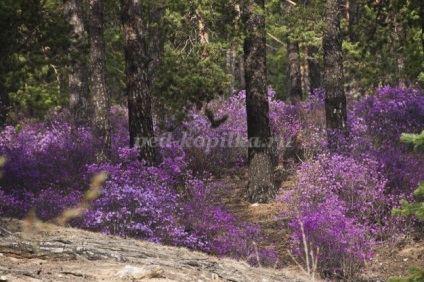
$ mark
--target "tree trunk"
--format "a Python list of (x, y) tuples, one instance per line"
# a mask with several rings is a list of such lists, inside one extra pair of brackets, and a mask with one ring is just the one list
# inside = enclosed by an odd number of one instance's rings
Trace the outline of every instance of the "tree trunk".
[(293, 103), (302, 100), (302, 85), (301, 74), (300, 59), (299, 42), (289, 42), (287, 48), (288, 46), (288, 53), (287, 51), (289, 65), (288, 70), (289, 73), (288, 78), (288, 100)]
[(103, 162), (107, 161), (109, 157), (111, 144), (110, 125), (110, 101), (106, 85), (105, 47), (104, 36), (104, 19), (103, 0), (88, 0), (88, 20), (89, 30), (90, 52), (91, 74), (91, 93), (93, 108), (93, 124), (96, 130), (96, 132), (101, 141), (101, 147), (98, 156), (98, 161)]
[[(10, 102), (8, 94), (5, 85), (4, 87), (5, 82), (3, 81), (3, 77), (0, 77), (0, 129), (1, 128), (5, 125), (10, 108)], [(0, 76), (2, 75), (1, 70), (0, 72)]]
[(318, 89), (322, 87), (321, 71), (321, 67), (318, 59), (314, 58), (318, 52), (318, 47), (314, 46), (309, 46), (307, 51), (308, 53), (308, 60), (307, 58), (309, 71), (310, 91), (313, 93), (316, 89)]
[(239, 80), (237, 84), (239, 87), (239, 89), (246, 89), (245, 72), (245, 64), (244, 55), (239, 55), (238, 58), (238, 78)]
[(161, 65), (161, 59), (164, 52), (164, 41), (163, 37), (164, 33), (162, 25), (162, 20), (164, 13), (165, 9), (165, 5), (164, 0), (149, 0), (149, 11), (148, 34), (148, 55), (149, 59), (148, 76), (149, 88), (152, 89), (157, 79), (159, 69)]
[(82, 0), (64, 0), (64, 4), (63, 9), (66, 20), (72, 26), (73, 30), (72, 40), (73, 44), (70, 51), (73, 56), (71, 59), (72, 63), (68, 68), (69, 72), (68, 78), (69, 82), (69, 105), (73, 118), (74, 124), (80, 124), (89, 120), (89, 109), (90, 111), (89, 101), (88, 76), (85, 51), (77, 47), (85, 44), (85, 31), (83, 19), (83, 13)]
[(308, 56), (308, 48), (305, 46), (303, 46), (302, 51), (301, 71), (301, 77), (302, 93), (308, 93), (308, 91), (310, 87), (309, 73)]
[(421, 41), (423, 50), (422, 50), (424, 53), (424, 1), (422, 0), (420, 2), (420, 14), (421, 30)]
[(152, 109), (152, 102), (149, 84), (149, 74), (148, 67), (150, 59), (147, 53), (147, 33), (142, 20), (140, 1), (136, 0), (121, 0), (121, 18), (123, 26), (125, 45), (126, 75), (126, 88), (128, 100), (130, 139), (130, 147), (137, 147), (140, 158), (146, 161), (147, 165), (154, 165), (158, 163), (158, 155), (153, 143), (149, 143), (154, 139)]
[(236, 51), (238, 46), (234, 43), (232, 43), (230, 47), (226, 51), (226, 64), (227, 72), (230, 76), (229, 96), (230, 95), (231, 95), (235, 92), (236, 86), (236, 63), (237, 55)]
[(148, 26), (148, 55), (149, 59), (148, 72), (148, 80), (149, 88), (152, 98), (152, 113), (156, 113), (156, 120), (159, 126), (164, 126), (166, 119), (166, 112), (165, 105), (159, 102), (154, 95), (155, 91), (155, 85), (158, 79), (159, 72), (162, 62), (162, 58), (164, 51), (164, 32), (162, 20), (165, 10), (165, 0), (149, 0), (149, 4), (148, 11), (149, 15)]
[(347, 3), (348, 3), (347, 7), (348, 11), (348, 16), (347, 20), (348, 28), (348, 32), (349, 38), (351, 42), (358, 42), (359, 40), (359, 35), (356, 31), (356, 28), (355, 28), (358, 23), (360, 10), (360, 6), (357, 0), (348, 0)]
[(346, 97), (344, 91), (343, 59), (342, 48), (342, 41), (340, 29), (340, 4), (339, 0), (326, 0), (325, 20), (326, 24), (323, 36), (324, 62), (324, 85), (326, 93), (325, 102), (326, 120), (326, 124), (328, 131), (328, 142), (331, 149), (334, 149), (338, 143), (338, 138), (341, 138), (340, 134), (346, 135), (348, 131), (346, 122), (347, 118), (346, 107)]
[(226, 62), (227, 72), (231, 77), (229, 91), (229, 95), (233, 94), (237, 91), (239, 78), (236, 76), (238, 76), (236, 67), (237, 63), (237, 52), (239, 44), (236, 38), (238, 36), (240, 27), (239, 28), (239, 23), (241, 16), (241, 11), (240, 4), (236, 4), (234, 7), (234, 10), (236, 13), (234, 20), (235, 23), (233, 29), (234, 34), (231, 34), (228, 40), (231, 44), (229, 48), (227, 49), (226, 54)]
[(208, 55), (209, 35), (206, 29), (205, 23), (204, 19), (199, 10), (200, 9), (196, 9), (195, 12), (198, 22), (198, 26), (199, 40), (202, 47), (202, 52), (201, 57), (202, 59), (206, 59)]
[(266, 38), (264, 8), (264, 0), (249, 1), (246, 7), (245, 20), (246, 36), (244, 44), (245, 68), (247, 121), (249, 144), (248, 152), (249, 172), (249, 180), (247, 189), (245, 195), (246, 199), (251, 202), (267, 202), (275, 197), (276, 191), (273, 179), (273, 166), (271, 148), (272, 143), (270, 139), (271, 135), (269, 119), (269, 104), (267, 94), (266, 43)]

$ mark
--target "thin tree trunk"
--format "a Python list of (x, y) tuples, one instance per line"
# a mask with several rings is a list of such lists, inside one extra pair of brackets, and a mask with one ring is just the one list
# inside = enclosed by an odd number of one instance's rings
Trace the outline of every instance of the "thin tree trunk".
[(308, 54), (307, 50), (308, 50), (306, 46), (303, 46), (302, 51), (303, 55), (302, 53), (301, 73), (302, 89), (303, 93), (308, 93), (308, 89), (310, 88), (309, 71), (308, 58)]
[(233, 42), (230, 47), (226, 51), (226, 63), (227, 73), (231, 76), (230, 81), (229, 91), (229, 95), (231, 95), (235, 92), (236, 86), (236, 65), (237, 53), (236, 55), (237, 45)]
[(147, 165), (154, 165), (158, 163), (158, 156), (156, 148), (148, 141), (152, 141), (154, 137), (152, 113), (151, 109), (152, 105), (151, 94), (148, 81), (149, 75), (148, 66), (150, 58), (147, 53), (147, 32), (142, 19), (140, 1), (136, 0), (121, 0), (121, 18), (123, 26), (125, 45), (126, 75), (126, 88), (128, 100), (130, 138), (130, 147), (137, 147), (140, 158), (146, 161)]
[(348, 6), (348, 16), (347, 20), (348, 26), (348, 32), (349, 38), (351, 42), (358, 42), (359, 40), (359, 36), (355, 28), (358, 22), (360, 6), (357, 2), (357, 0), (348, 0), (349, 5)]
[(206, 29), (206, 27), (204, 19), (199, 10), (200, 9), (196, 9), (195, 12), (198, 22), (198, 26), (199, 40), (202, 47), (202, 51), (201, 55), (202, 59), (206, 59), (206, 58), (208, 55), (209, 35)]
[(237, 77), (237, 71), (236, 67), (237, 63), (237, 52), (239, 44), (235, 38), (238, 34), (240, 28), (239, 23), (241, 16), (241, 11), (240, 4), (236, 4), (234, 7), (236, 14), (234, 21), (235, 23), (233, 29), (234, 34), (228, 39), (231, 43), (230, 48), (227, 49), (226, 54), (226, 61), (227, 73), (230, 74), (231, 78), (229, 90), (229, 94), (232, 95), (236, 91), (237, 87), (237, 81), (239, 80)]
[(289, 73), (288, 78), (288, 100), (294, 103), (302, 99), (302, 83), (301, 78), (300, 59), (299, 42), (289, 42), (288, 46), (288, 53), (287, 51), (289, 65), (288, 70)]
[(275, 197), (276, 193), (273, 176), (273, 165), (271, 149), (271, 133), (269, 119), (269, 105), (267, 93), (266, 47), (266, 38), (264, 8), (265, 0), (255, 0), (248, 2), (246, 9), (245, 20), (246, 36), (244, 44), (245, 68), (246, 92), (246, 100), (247, 120), (249, 144), (248, 152), (249, 172), (249, 180), (247, 189), (245, 195), (246, 199), (251, 202), (267, 202)]
[(421, 41), (423, 50), (422, 50), (424, 53), (424, 1), (422, 0), (420, 2), (420, 13), (421, 29)]
[(96, 132), (101, 141), (101, 147), (98, 156), (98, 161), (101, 162), (107, 161), (109, 157), (111, 144), (110, 121), (110, 101), (106, 85), (105, 47), (104, 36), (104, 15), (103, 0), (88, 0), (88, 18), (89, 30), (90, 52), (91, 74), (91, 93), (93, 108), (93, 124), (96, 130)]
[(246, 89), (245, 72), (245, 64), (244, 55), (239, 55), (238, 58), (238, 78), (239, 80), (237, 84), (239, 87), (239, 89)]
[[(342, 41), (340, 29), (340, 4), (339, 0), (327, 0), (326, 4), (325, 17), (326, 25), (323, 36), (324, 62), (324, 85), (326, 92), (325, 104), (326, 118), (326, 125), (329, 133), (328, 136), (328, 140), (330, 148), (335, 148), (338, 143), (339, 134), (346, 135), (348, 131), (346, 122), (347, 118), (346, 107), (346, 97), (344, 91), (343, 57), (342, 50)], [(336, 136), (332, 134), (336, 132)]]
[(149, 14), (148, 37), (148, 51), (149, 63), (148, 74), (149, 88), (152, 89), (157, 79), (159, 69), (161, 65), (161, 61), (164, 50), (164, 31), (162, 25), (162, 20), (164, 13), (165, 9), (165, 5), (164, 0), (150, 0), (149, 5)]
[[(4, 126), (6, 122), (7, 118), (10, 108), (10, 102), (9, 97), (7, 93), (6, 87), (4, 87), (4, 82), (2, 76), (0, 79), (0, 128)], [(1, 76), (1, 71), (0, 74)]]
[(88, 121), (90, 116), (89, 112), (90, 108), (88, 82), (87, 60), (85, 52), (82, 48), (77, 48), (85, 43), (85, 30), (84, 26), (82, 0), (64, 0), (64, 4), (63, 9), (66, 20), (73, 27), (73, 34), (72, 38), (73, 44), (70, 51), (75, 57), (71, 58), (73, 63), (68, 67), (69, 73), (68, 77), (69, 83), (69, 105), (73, 118), (75, 124), (79, 124)]
[(312, 93), (317, 89), (322, 87), (321, 68), (318, 58), (317, 60), (315, 57), (318, 52), (318, 47), (314, 46), (308, 46), (308, 60), (307, 58), (308, 64), (309, 72), (310, 90)]
[(162, 20), (166, 8), (164, 0), (149, 0), (149, 4), (148, 11), (149, 15), (148, 26), (148, 56), (149, 60), (148, 69), (148, 82), (149, 88), (152, 98), (152, 113), (156, 113), (156, 119), (158, 126), (164, 126), (166, 118), (166, 112), (165, 105), (155, 98), (155, 85), (157, 81), (164, 51), (164, 32)]

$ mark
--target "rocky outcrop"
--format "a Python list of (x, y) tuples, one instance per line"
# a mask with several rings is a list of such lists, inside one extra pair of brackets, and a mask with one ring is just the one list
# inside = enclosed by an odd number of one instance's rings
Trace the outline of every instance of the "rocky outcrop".
[(2, 220), (0, 224), (3, 228), (0, 234), (0, 281), (179, 281), (232, 281), (236, 282), (253, 281), (275, 281), (286, 282), (306, 281), (298, 278), (289, 277), (281, 271), (273, 269), (255, 268), (250, 266), (246, 263), (228, 259), (221, 259), (197, 252), (190, 251), (184, 248), (169, 247), (146, 242), (99, 234), (71, 228), (65, 228), (43, 223), (31, 223), (14, 220)]

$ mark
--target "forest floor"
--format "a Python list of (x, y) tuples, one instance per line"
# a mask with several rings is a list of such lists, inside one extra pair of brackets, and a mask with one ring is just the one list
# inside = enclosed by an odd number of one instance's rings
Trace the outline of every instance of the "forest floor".
[[(197, 282), (216, 281), (257, 282), (261, 281), (298, 282), (310, 281), (302, 273), (289, 256), (289, 234), (284, 224), (275, 220), (275, 215), (285, 208), (284, 204), (277, 201), (267, 204), (251, 204), (241, 200), (242, 189), (246, 184), (246, 174), (235, 173), (220, 179), (231, 186), (224, 199), (225, 205), (244, 221), (260, 224), (268, 236), (267, 242), (256, 242), (265, 246), (275, 244), (282, 259), (283, 269), (253, 268), (242, 262), (217, 258), (182, 248), (170, 247), (128, 239), (89, 232), (71, 228), (65, 228), (42, 223), (4, 219), (0, 219), (0, 227), (6, 228), (10, 233), (0, 231), (0, 281), (159, 281), (193, 281)], [(406, 236), (394, 244), (383, 244), (376, 246), (374, 259), (363, 271), (355, 281), (386, 281), (388, 277), (406, 275), (410, 266), (424, 266), (424, 239), (417, 234)], [(280, 183), (280, 197), (292, 189), (295, 178), (290, 176)]]
[[(276, 245), (278, 253), (282, 259), (282, 263), (285, 269), (289, 269), (293, 272), (298, 272), (302, 273), (289, 254), (289, 233), (287, 229), (288, 222), (277, 222), (276, 215), (280, 214), (286, 208), (284, 202), (276, 201), (266, 204), (252, 204), (241, 200), (243, 189), (247, 184), (247, 171), (242, 174), (230, 176), (222, 180), (233, 185), (232, 194), (228, 194), (227, 205), (232, 212), (239, 216), (241, 220), (248, 222), (259, 224), (268, 236), (268, 242), (261, 242), (263, 246)], [(381, 243), (375, 246), (373, 259), (354, 280), (360, 282), (379, 282), (385, 281), (392, 276), (407, 276), (409, 272), (409, 268), (415, 266), (424, 267), (424, 230), (421, 230), (407, 236), (400, 237), (396, 242), (389, 242)], [(277, 197), (283, 197), (286, 193), (292, 189), (295, 181), (295, 176), (284, 176), (280, 183), (279, 195)]]

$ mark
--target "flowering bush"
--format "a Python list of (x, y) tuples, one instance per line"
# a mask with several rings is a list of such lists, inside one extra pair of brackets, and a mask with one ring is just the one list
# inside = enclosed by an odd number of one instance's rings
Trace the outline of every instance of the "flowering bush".
[(72, 189), (83, 189), (85, 185), (80, 177), (86, 170), (85, 165), (94, 162), (96, 150), (96, 143), (88, 127), (74, 128), (66, 121), (66, 116), (55, 115), (52, 119), (37, 123), (24, 123), (15, 128), (8, 125), (1, 133), (0, 144), (0, 153), (8, 158), (8, 162), (4, 169), (4, 176), (1, 181), (2, 187), (5, 191), (14, 192), (25, 190), (37, 193), (49, 188)]
[(285, 198), (290, 208), (292, 220), (290, 224), (292, 231), (292, 248), (297, 255), (303, 251), (301, 223), (304, 227), (304, 231), (307, 241), (314, 248), (319, 247), (320, 253), (318, 260), (321, 272), (325, 273), (329, 272), (333, 273), (342, 271), (344, 275), (352, 275), (371, 255), (370, 248), (369, 235), (379, 233), (385, 224), (381, 220), (384, 216), (388, 199), (383, 195), (386, 179), (375, 170), (376, 163), (365, 159), (361, 164), (350, 157), (319, 155), (316, 161), (309, 163), (304, 163), (299, 171), (298, 180), (292, 193)]
[[(92, 175), (106, 170), (110, 175), (104, 186), (101, 196), (93, 202), (91, 208), (77, 224), (83, 228), (100, 232), (149, 240), (150, 241), (171, 244), (177, 243), (184, 235), (184, 228), (177, 225), (177, 218), (175, 212), (179, 211), (178, 202), (178, 195), (175, 190), (179, 175), (176, 171), (182, 171), (182, 167), (177, 167), (178, 162), (176, 159), (174, 167), (163, 165), (159, 167), (148, 167), (138, 160), (136, 150), (122, 149), (120, 154), (121, 160), (118, 164), (112, 164), (90, 165), (87, 175)], [(185, 164), (180, 161), (180, 166)]]
[(380, 170), (388, 179), (386, 193), (396, 196), (402, 195), (410, 197), (418, 182), (424, 179), (424, 171), (420, 168), (424, 166), (424, 158), (416, 156), (419, 152), (412, 154), (407, 145), (400, 142), (400, 137), (403, 132), (418, 133), (424, 128), (424, 96), (419, 90), (413, 89), (402, 89), (396, 88), (384, 87), (377, 90), (375, 95), (364, 99), (354, 104), (349, 118), (352, 129), (352, 137), (350, 150), (354, 157), (359, 159), (363, 157), (373, 158), (379, 162), (380, 166)]
[(343, 202), (333, 195), (316, 204), (316, 208), (298, 215), (294, 215), (294, 219), (290, 222), (289, 227), (294, 231), (291, 236), (291, 244), (292, 252), (297, 256), (305, 258), (305, 247), (303, 241), (304, 238), (308, 247), (308, 251), (309, 261), (317, 260), (319, 272), (325, 276), (341, 278), (346, 277), (354, 277), (359, 271), (367, 260), (370, 260), (372, 255), (371, 248), (372, 245), (367, 237), (367, 229), (352, 218), (346, 217), (346, 209)]
[(419, 91), (412, 89), (402, 89), (385, 87), (377, 90), (375, 96), (367, 97), (351, 104), (348, 119), (350, 134), (339, 146), (337, 154), (327, 152), (322, 122), (324, 104), (321, 96), (313, 97), (311, 101), (304, 101), (299, 108), (303, 119), (301, 132), (317, 137), (317, 141), (303, 142), (304, 150), (313, 152), (309, 161), (304, 163), (299, 171), (297, 183), (293, 193), (284, 198), (292, 211), (290, 225), (293, 251), (299, 255), (303, 254), (301, 223), (307, 240), (312, 246), (320, 248), (319, 264), (321, 272), (351, 275), (370, 257), (370, 247), (374, 239), (383, 239), (393, 235), (394, 230), (399, 228), (402, 221), (392, 217), (390, 212), (393, 207), (397, 207), (401, 196), (410, 199), (418, 181), (424, 179), (424, 173), (421, 169), (424, 165), (424, 158), (418, 156), (419, 152), (413, 153), (408, 147), (398, 141), (402, 132), (420, 132), (424, 125), (424, 98)]

